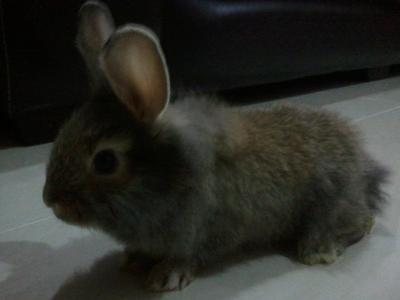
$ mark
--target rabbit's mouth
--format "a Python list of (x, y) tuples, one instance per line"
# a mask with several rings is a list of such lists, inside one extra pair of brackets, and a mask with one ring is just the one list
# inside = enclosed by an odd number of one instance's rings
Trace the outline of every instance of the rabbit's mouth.
[(59, 205), (61, 204), (57, 203), (52, 206), (51, 207), (56, 217), (65, 222), (69, 224), (83, 226), (87, 224), (87, 221), (82, 213), (77, 207), (73, 208), (63, 205)]
[[(43, 192), (43, 198), (44, 202), (48, 207), (52, 209), (56, 217), (65, 222), (71, 224), (76, 225), (83, 226), (87, 224), (87, 218), (81, 203), (77, 200), (80, 198), (73, 194), (68, 195), (68, 197), (60, 197), (58, 196), (60, 192), (49, 189), (46, 183)], [(75, 198), (75, 201), (71, 200)], [(63, 192), (60, 193), (64, 194)]]

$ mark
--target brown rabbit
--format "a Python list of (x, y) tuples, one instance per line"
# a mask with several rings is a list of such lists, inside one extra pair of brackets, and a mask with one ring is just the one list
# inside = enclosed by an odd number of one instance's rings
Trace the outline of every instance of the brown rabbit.
[(90, 1), (81, 8), (78, 46), (86, 62), (92, 78), (93, 96), (63, 127), (54, 145), (48, 166), (43, 199), (59, 218), (71, 224), (102, 229), (127, 246), (130, 261), (151, 262), (152, 267), (148, 280), (149, 288), (159, 291), (180, 289), (189, 284), (196, 269), (224, 257), (228, 254), (241, 252), (245, 245), (265, 245), (289, 239), (295, 241), (299, 261), (307, 264), (332, 263), (348, 245), (358, 240), (370, 231), (376, 213), (383, 201), (380, 187), (387, 173), (365, 153), (356, 130), (349, 123), (332, 113), (320, 110), (284, 105), (267, 110), (247, 111), (228, 107), (200, 97), (189, 97), (169, 104), (170, 85), (166, 62), (157, 38), (148, 28), (137, 25), (127, 25), (114, 31), (112, 16), (104, 4)]

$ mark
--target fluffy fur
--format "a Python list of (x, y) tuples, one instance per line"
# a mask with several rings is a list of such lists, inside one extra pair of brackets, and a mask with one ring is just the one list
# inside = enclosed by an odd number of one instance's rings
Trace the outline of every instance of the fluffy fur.
[[(362, 148), (358, 135), (350, 125), (332, 113), (286, 105), (263, 111), (241, 111), (201, 99), (182, 99), (172, 106), (155, 125), (148, 127), (136, 123), (121, 105), (112, 101), (108, 103), (91, 102), (81, 109), (64, 127), (55, 143), (47, 174), (47, 186), (52, 189), (59, 189), (60, 199), (73, 195), (67, 199), (79, 207), (83, 224), (101, 228), (128, 246), (132, 252), (140, 252), (158, 259), (168, 258), (193, 265), (207, 261), (239, 249), (246, 243), (277, 241), (294, 237), (298, 242), (300, 260), (312, 264), (310, 256), (332, 254), (332, 259), (350, 243), (361, 238), (370, 229), (373, 216), (383, 199), (380, 186), (386, 175), (384, 169), (371, 160)], [(124, 150), (121, 160), (126, 172), (118, 178), (104, 179), (90, 173), (87, 167), (97, 145), (109, 140), (113, 143), (120, 140), (129, 147)]]
[[(149, 281), (152, 288), (158, 290), (181, 288), (190, 282), (192, 274), (198, 267), (231, 253), (238, 252), (247, 244), (265, 245), (289, 239), (295, 241), (299, 260), (307, 264), (332, 263), (345, 247), (363, 237), (372, 228), (374, 216), (383, 202), (381, 187), (388, 173), (364, 151), (359, 135), (353, 126), (335, 114), (323, 110), (289, 105), (280, 105), (265, 110), (247, 111), (222, 105), (217, 101), (200, 97), (180, 99), (169, 106), (159, 118), (151, 123), (140, 122), (117, 98), (106, 83), (64, 126), (55, 142), (48, 167), (44, 199), (62, 221), (103, 230), (127, 246), (131, 260), (152, 261), (154, 265)], [(93, 156), (102, 148), (111, 148), (118, 158), (118, 172), (107, 177), (93, 172)]]

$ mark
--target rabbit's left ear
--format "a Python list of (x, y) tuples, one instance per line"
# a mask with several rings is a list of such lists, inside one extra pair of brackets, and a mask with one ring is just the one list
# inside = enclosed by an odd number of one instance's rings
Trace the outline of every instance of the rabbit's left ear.
[(81, 6), (79, 13), (79, 17), (78, 32), (76, 37), (76, 41), (78, 48), (86, 63), (91, 79), (91, 83), (95, 88), (100, 84), (99, 79), (101, 76), (99, 68), (99, 56), (104, 45), (114, 31), (114, 22), (110, 11), (104, 3), (97, 1), (87, 1)]
[(146, 27), (137, 25), (127, 25), (117, 31), (113, 34), (105, 47), (101, 56), (101, 66), (110, 84), (119, 100), (132, 112), (137, 120), (148, 123), (154, 121), (166, 108), (169, 102), (170, 90), (169, 74), (163, 52), (157, 37), (151, 30)]

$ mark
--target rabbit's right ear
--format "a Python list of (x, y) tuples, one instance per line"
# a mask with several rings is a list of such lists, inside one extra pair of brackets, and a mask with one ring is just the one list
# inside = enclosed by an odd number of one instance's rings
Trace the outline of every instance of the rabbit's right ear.
[(101, 73), (99, 65), (99, 55), (103, 47), (115, 29), (114, 22), (110, 11), (106, 5), (98, 1), (86, 1), (81, 7), (79, 13), (79, 20), (77, 37), (76, 38), (77, 46), (84, 59), (91, 77), (92, 83), (96, 89), (101, 77)]

